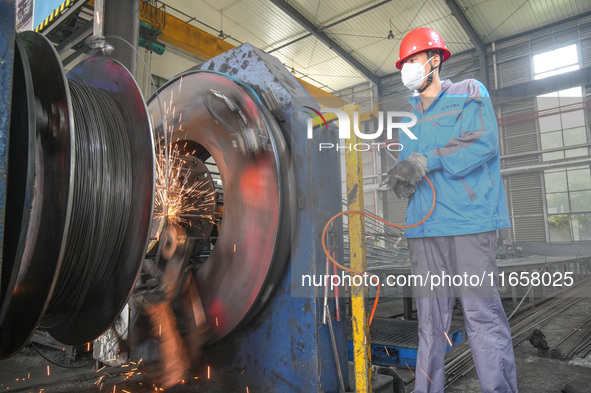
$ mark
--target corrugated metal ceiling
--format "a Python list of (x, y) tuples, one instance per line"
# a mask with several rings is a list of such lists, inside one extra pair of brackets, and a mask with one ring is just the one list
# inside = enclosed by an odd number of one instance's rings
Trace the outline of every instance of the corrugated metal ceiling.
[[(394, 62), (397, 57), (400, 39), (409, 31), (417, 27), (428, 26), (439, 31), (452, 53), (462, 52), (473, 47), (468, 37), (447, 6), (445, 0), (395, 0), (322, 31), (377, 76), (383, 76), (395, 72)], [(306, 30), (269, 0), (163, 0), (169, 7), (168, 12), (184, 20), (196, 19), (189, 23), (217, 36), (220, 30), (231, 37), (225, 39), (236, 46), (241, 42), (248, 42), (266, 51), (270, 51), (307, 34)], [(591, 3), (587, 0), (456, 0), (479, 36), (488, 43), (573, 16), (591, 11)], [(313, 35), (272, 52), (289, 68), (293, 68), (297, 76), (328, 91), (333, 92), (368, 81), (363, 75)], [(383, 1), (353, 0), (290, 0), (289, 4), (320, 28), (331, 24)], [(390, 28), (394, 34), (394, 39), (387, 39)], [(172, 8), (179, 10), (186, 15), (176, 12)]]

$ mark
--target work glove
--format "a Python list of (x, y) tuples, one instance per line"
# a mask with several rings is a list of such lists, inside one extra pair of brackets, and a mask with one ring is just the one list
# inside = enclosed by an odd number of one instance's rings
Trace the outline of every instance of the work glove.
[[(424, 177), (427, 171), (427, 157), (414, 151), (407, 159), (396, 163), (388, 172), (389, 178), (388, 182), (390, 185), (390, 179), (394, 178), (398, 181), (402, 181), (414, 186)], [(396, 182), (392, 181), (392, 190)]]
[(402, 181), (398, 180), (395, 185), (394, 184), (393, 190), (396, 196), (400, 199), (406, 199), (416, 191), (416, 187), (407, 182)]

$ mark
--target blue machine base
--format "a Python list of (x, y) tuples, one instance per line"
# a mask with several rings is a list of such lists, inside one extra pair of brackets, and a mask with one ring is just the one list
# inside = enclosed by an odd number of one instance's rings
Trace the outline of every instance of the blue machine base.
[[(416, 367), (416, 362), (418, 346), (418, 325), (417, 321), (413, 321), (384, 318), (374, 318), (370, 331), (371, 337), (371, 358), (372, 364), (381, 366), (409, 368), (414, 370)], [(464, 326), (451, 325), (449, 337), (454, 347), (466, 340), (467, 337)], [(351, 331), (351, 326), (349, 326), (348, 343), (347, 342), (348, 354), (348, 360), (353, 361), (353, 347)], [(452, 350), (452, 346), (447, 345), (446, 354)]]

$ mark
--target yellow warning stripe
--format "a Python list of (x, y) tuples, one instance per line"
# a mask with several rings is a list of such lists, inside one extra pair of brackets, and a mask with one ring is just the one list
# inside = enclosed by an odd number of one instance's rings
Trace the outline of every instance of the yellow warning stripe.
[(66, 9), (70, 7), (74, 4), (76, 0), (66, 0), (57, 8), (42, 22), (34, 29), (34, 31), (39, 32), (43, 31), (47, 26), (59, 17)]

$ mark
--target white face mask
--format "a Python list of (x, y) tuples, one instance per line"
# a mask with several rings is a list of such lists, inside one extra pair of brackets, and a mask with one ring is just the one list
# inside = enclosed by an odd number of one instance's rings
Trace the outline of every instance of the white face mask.
[(435, 67), (429, 74), (425, 75), (424, 65), (430, 62), (433, 57), (431, 57), (424, 64), (412, 63), (406, 62), (403, 66), (401, 72), (401, 78), (404, 85), (411, 90), (416, 91), (420, 88), (425, 78), (432, 74), (435, 70)]

